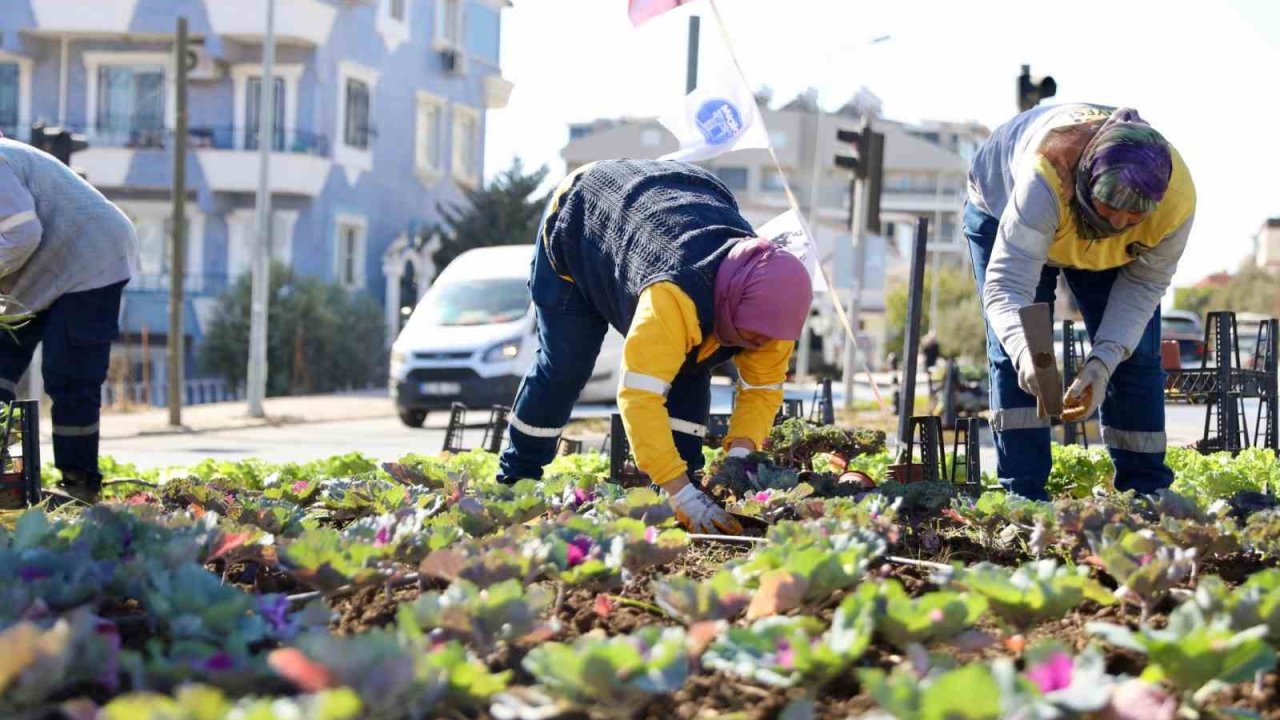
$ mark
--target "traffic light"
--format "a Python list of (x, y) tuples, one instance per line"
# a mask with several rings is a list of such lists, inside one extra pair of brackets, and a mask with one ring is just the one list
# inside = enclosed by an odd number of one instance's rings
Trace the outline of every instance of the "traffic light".
[(837, 129), (837, 141), (852, 146), (852, 154), (838, 154), (835, 158), (836, 167), (852, 171), (857, 179), (866, 179), (871, 151), (871, 138), (873, 134), (868, 124), (860, 131)]
[[(883, 183), (884, 145), (884, 134), (872, 130), (870, 123), (866, 121), (860, 131), (837, 129), (837, 141), (851, 146), (851, 154), (836, 154), (835, 163), (837, 167), (849, 170), (853, 173), (855, 180), (865, 181), (868, 185), (867, 190), (868, 206), (864, 215), (865, 228), (874, 233), (880, 233), (880, 201)], [(857, 182), (851, 186), (852, 199), (851, 210), (857, 202)]]
[(31, 145), (55, 157), (65, 165), (70, 166), (71, 154), (87, 149), (89, 141), (82, 135), (73, 133), (63, 127), (49, 127), (41, 123), (34, 123), (31, 128)]
[(1024, 112), (1036, 106), (1043, 100), (1056, 95), (1056, 82), (1052, 76), (1046, 76), (1035, 82), (1030, 74), (1030, 65), (1023, 65), (1017, 81), (1018, 106), (1020, 112)]

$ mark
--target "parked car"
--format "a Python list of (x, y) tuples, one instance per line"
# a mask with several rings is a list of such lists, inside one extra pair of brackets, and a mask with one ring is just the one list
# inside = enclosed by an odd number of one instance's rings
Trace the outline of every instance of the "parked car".
[(1177, 342), (1179, 347), (1179, 356), (1182, 367), (1187, 368), (1199, 367), (1205, 359), (1204, 331), (1199, 315), (1193, 312), (1181, 310), (1168, 310), (1161, 313), (1161, 341), (1173, 340)]
[[(454, 401), (476, 407), (512, 403), (520, 382), (535, 357), (537, 342), (534, 311), (527, 285), (534, 245), (519, 245), (472, 249), (455, 258), (441, 273), (414, 310), (391, 350), (390, 387), (400, 419), (409, 427), (421, 427), (430, 411), (449, 408)], [(581, 397), (586, 401), (609, 402), (615, 398), (622, 350), (622, 337), (612, 328), (606, 337), (591, 378)]]

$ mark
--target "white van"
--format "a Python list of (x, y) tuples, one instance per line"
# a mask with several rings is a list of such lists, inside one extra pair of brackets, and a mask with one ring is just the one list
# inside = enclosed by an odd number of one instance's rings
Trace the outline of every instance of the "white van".
[[(401, 420), (410, 427), (422, 427), (430, 410), (448, 409), (454, 401), (473, 407), (486, 407), (494, 404), (511, 405), (521, 380), (534, 360), (537, 344), (535, 315), (527, 285), (535, 246), (515, 245), (473, 249), (460, 255), (444, 269), (421, 300), (391, 349), (390, 388)], [(610, 328), (592, 376), (580, 400), (609, 403), (615, 401), (622, 350), (622, 337)]]

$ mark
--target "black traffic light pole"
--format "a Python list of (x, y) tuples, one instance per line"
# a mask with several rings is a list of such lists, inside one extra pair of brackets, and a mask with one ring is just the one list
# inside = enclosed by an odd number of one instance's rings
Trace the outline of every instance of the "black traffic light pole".
[(865, 118), (860, 131), (837, 130), (837, 141), (853, 146), (854, 155), (836, 155), (835, 166), (852, 171), (850, 211), (850, 229), (854, 250), (851, 295), (847, 316), (855, 337), (850, 337), (845, 349), (843, 367), (843, 382), (846, 408), (853, 406), (853, 378), (856, 359), (861, 296), (864, 283), (865, 251), (868, 231), (879, 232), (880, 220), (880, 193), (882, 184), (884, 135), (873, 130), (870, 118)]
[(1017, 79), (1017, 97), (1019, 112), (1025, 112), (1038, 105), (1040, 101), (1056, 95), (1056, 82), (1052, 76), (1046, 76), (1038, 81), (1033, 80), (1030, 71), (1030, 65), (1022, 65), (1021, 73)]

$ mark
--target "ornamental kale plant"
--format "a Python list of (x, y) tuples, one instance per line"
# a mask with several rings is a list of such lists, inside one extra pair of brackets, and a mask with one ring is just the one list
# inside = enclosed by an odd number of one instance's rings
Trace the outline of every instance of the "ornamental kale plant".
[(732, 620), (746, 608), (751, 598), (750, 593), (742, 590), (732, 573), (723, 571), (704, 581), (696, 581), (682, 575), (665, 577), (654, 581), (653, 591), (656, 604), (670, 616), (688, 626), (703, 621)]
[(433, 641), (456, 639), (467, 643), (481, 654), (489, 654), (501, 643), (509, 643), (531, 633), (539, 627), (539, 615), (550, 605), (551, 599), (546, 589), (536, 586), (527, 588), (520, 582), (510, 580), (482, 589), (464, 580), (456, 580), (445, 592), (426, 592), (414, 602), (401, 604), (396, 612), (401, 629), (413, 628), (429, 632)]
[(884, 452), (885, 446), (885, 432), (874, 430), (843, 429), (833, 425), (827, 426), (813, 424), (803, 419), (793, 418), (773, 427), (765, 444), (765, 449), (774, 456), (780, 464), (811, 470), (813, 457), (818, 454), (834, 454), (847, 461), (862, 455)]
[(1267, 627), (1260, 625), (1241, 631), (1232, 630), (1230, 618), (1223, 616), (1207, 616), (1195, 602), (1182, 604), (1171, 613), (1166, 628), (1157, 630), (1144, 626), (1135, 632), (1126, 627), (1103, 623), (1089, 623), (1085, 630), (1112, 645), (1144, 654), (1149, 660), (1141, 678), (1150, 682), (1167, 682), (1183, 693), (1195, 693), (1214, 683), (1228, 683), (1252, 680), (1256, 672), (1275, 668), (1277, 655), (1266, 641)]
[(1040, 622), (1060, 618), (1087, 598), (1101, 604), (1109, 604), (1114, 601), (1111, 595), (1089, 576), (1087, 567), (1059, 566), (1056, 560), (1046, 559), (1025, 564), (1014, 571), (985, 562), (961, 570), (954, 582), (986, 598), (990, 608), (996, 615), (1019, 630), (1025, 630)]
[(1113, 526), (1108, 528), (1092, 542), (1097, 563), (1121, 586), (1115, 592), (1117, 598), (1134, 597), (1142, 607), (1144, 621), (1153, 602), (1185, 579), (1193, 574), (1196, 555), (1195, 549), (1184, 549), (1160, 541), (1151, 529), (1135, 531)]
[(546, 642), (534, 647), (524, 659), (523, 666), (545, 690), (560, 699), (579, 706), (591, 706), (595, 711), (615, 717), (629, 717), (653, 695), (673, 693), (684, 685), (689, 671), (689, 660), (684, 629), (648, 626), (629, 636), (606, 637), (601, 634), (589, 634), (578, 637), (572, 644)]
[(275, 720), (279, 718), (299, 718), (333, 720), (357, 720), (362, 717), (362, 705), (358, 696), (350, 690), (343, 688), (289, 697), (247, 697), (232, 701), (217, 688), (205, 685), (186, 685), (177, 689), (173, 697), (149, 692), (135, 692), (114, 698), (96, 715), (96, 720)]
[(1223, 614), (1229, 618), (1232, 629), (1244, 630), (1263, 625), (1267, 630), (1267, 640), (1274, 646), (1280, 646), (1280, 569), (1267, 569), (1253, 574), (1239, 587), (1231, 589), (1217, 577), (1203, 577), (1197, 584), (1194, 596), (1196, 603), (1206, 615)]
[(801, 587), (802, 602), (810, 603), (824, 600), (836, 591), (851, 588), (864, 576), (871, 561), (885, 553), (888, 546), (879, 534), (838, 521), (827, 520), (802, 523), (784, 522), (772, 527), (769, 532), (770, 544), (755, 551), (751, 556), (730, 566), (734, 576), (747, 587), (759, 587), (764, 576), (785, 577), (787, 583)]
[(913, 644), (925, 645), (935, 642), (948, 640), (976, 624), (986, 610), (987, 602), (981, 595), (944, 591), (928, 592), (915, 599), (909, 596), (899, 581), (891, 578), (875, 584), (865, 583), (858, 588), (859, 595), (874, 608), (875, 626), (878, 633), (887, 641), (899, 648), (904, 649)]
[(364, 707), (361, 717), (373, 720), (434, 716), (446, 706), (465, 709), (479, 709), (495, 694), (506, 687), (509, 673), (491, 673), (457, 643), (429, 644), (421, 635), (375, 629), (349, 636), (334, 636), (324, 632), (309, 633), (298, 637), (293, 646), (273, 651), (269, 657), (270, 668), (303, 691), (312, 692), (347, 686), (357, 693)]
[(703, 655), (702, 662), (707, 667), (779, 687), (790, 687), (802, 682), (820, 685), (834, 678), (862, 656), (870, 644), (874, 625), (872, 605), (857, 595), (850, 595), (837, 609), (830, 628), (823, 634), (821, 621), (805, 616), (764, 618), (747, 627), (733, 627), (718, 637)]
[(1002, 717), (1001, 688), (989, 667), (981, 664), (972, 664), (958, 669), (936, 671), (920, 679), (911, 669), (901, 666), (895, 668), (891, 674), (879, 669), (862, 669), (858, 671), (859, 683), (889, 716), (898, 720), (939, 720), (948, 719), (981, 720), (996, 720)]

